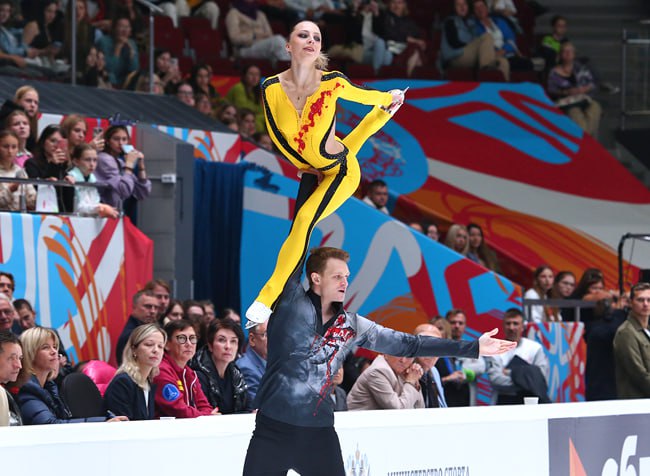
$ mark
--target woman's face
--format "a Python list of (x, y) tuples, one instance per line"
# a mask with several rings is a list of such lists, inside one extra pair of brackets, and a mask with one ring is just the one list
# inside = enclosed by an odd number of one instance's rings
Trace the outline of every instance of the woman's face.
[(17, 155), (19, 146), (17, 139), (11, 136), (7, 136), (0, 140), (0, 161), (3, 165), (7, 166), (11, 166), (15, 159)]
[(57, 7), (56, 3), (52, 3), (46, 7), (43, 13), (44, 15), (44, 21), (45, 25), (48, 25), (53, 22), (56, 16), (57, 8)]
[(209, 347), (215, 362), (227, 364), (235, 360), (238, 348), (238, 338), (234, 331), (227, 329), (219, 329), (215, 335), (213, 341)]
[(315, 61), (318, 57), (321, 51), (322, 44), (321, 43), (322, 38), (320, 30), (317, 25), (310, 21), (303, 21), (296, 25), (290, 35), (287, 47), (292, 59), (297, 61), (306, 60)]
[(131, 25), (129, 19), (122, 18), (117, 21), (114, 32), (116, 40), (124, 41), (128, 40), (131, 34)]
[(164, 349), (164, 338), (161, 332), (154, 332), (146, 338), (136, 347), (134, 351), (136, 362), (143, 365), (154, 367), (158, 367), (163, 357)]
[(474, 13), (478, 20), (482, 20), (486, 19), (489, 15), (489, 11), (487, 5), (482, 1), (476, 1), (473, 5), (473, 7)]
[(212, 108), (211, 103), (208, 97), (204, 95), (203, 95), (197, 100), (196, 101), (195, 106), (198, 111), (206, 115), (211, 115), (212, 113)]
[(568, 298), (573, 292), (575, 288), (576, 282), (575, 277), (571, 275), (564, 275), (557, 284), (557, 290), (560, 296), (564, 298)]
[(588, 293), (594, 293), (601, 292), (605, 290), (604, 282), (603, 281), (599, 281), (589, 286), (588, 291)]
[(480, 229), (472, 227), (469, 231), (469, 243), (471, 248), (473, 249), (477, 249), (481, 245), (483, 241), (483, 237)]
[(70, 148), (76, 146), (85, 142), (85, 139), (87, 128), (85, 121), (79, 121), (72, 126), (68, 134), (68, 139)]
[(233, 106), (228, 106), (222, 111), (220, 119), (223, 123), (227, 125), (235, 123), (236, 121), (237, 109)]
[(165, 74), (169, 70), (170, 66), (171, 57), (170, 53), (166, 52), (160, 54), (156, 59), (156, 68), (159, 73)]
[(201, 68), (197, 71), (196, 76), (196, 83), (201, 89), (206, 90), (207, 90), (210, 80), (210, 72), (205, 68)]
[(21, 140), (25, 140), (29, 137), (30, 133), (30, 126), (28, 118), (24, 115), (18, 114), (13, 117), (11, 121), (10, 128)]
[(34, 360), (33, 366), (36, 371), (43, 372), (58, 372), (59, 367), (58, 346), (54, 341), (52, 337), (50, 337), (38, 348)]
[(77, 20), (78, 22), (84, 20), (87, 12), (86, 5), (85, 1), (81, 0), (77, 0), (76, 5), (76, 14)]
[(547, 268), (540, 273), (537, 278), (537, 284), (541, 290), (545, 292), (551, 289), (553, 282), (554, 278), (554, 274), (552, 270)]
[(575, 50), (573, 46), (569, 44), (562, 46), (560, 53), (560, 59), (563, 64), (570, 63), (574, 61), (575, 57)]
[(45, 155), (48, 160), (53, 157), (55, 152), (60, 149), (60, 142), (62, 138), (61, 133), (57, 131), (53, 133), (44, 141), (43, 146)]
[(80, 170), (84, 176), (88, 176), (96, 170), (98, 160), (97, 156), (97, 152), (94, 150), (86, 150), (82, 153), (81, 158), (75, 159), (75, 164)]
[(179, 320), (184, 318), (184, 314), (182, 306), (178, 304), (175, 304), (167, 315), (166, 317), (170, 320), (172, 321)]
[(191, 360), (195, 353), (198, 340), (196, 333), (192, 327), (175, 331), (165, 347), (170, 356), (179, 366), (183, 367)]
[(239, 125), (239, 129), (241, 134), (247, 137), (252, 136), (255, 132), (256, 125), (255, 122), (255, 114), (246, 114), (242, 119)]
[(105, 56), (103, 52), (101, 51), (97, 51), (96, 56), (96, 65), (97, 69), (101, 71), (104, 70), (105, 66)]
[(260, 69), (255, 66), (251, 66), (246, 72), (244, 76), (244, 82), (247, 87), (252, 88), (258, 85), (260, 81), (261, 75)]
[(466, 231), (463, 229), (459, 229), (456, 235), (454, 242), (454, 250), (460, 253), (462, 253), (464, 250), (467, 244), (468, 239), (468, 235)]
[(38, 112), (39, 101), (39, 97), (36, 91), (31, 90), (26, 92), (23, 96), (19, 101), (19, 105), (24, 109), (29, 117), (36, 117)]
[(438, 227), (435, 225), (429, 225), (426, 231), (427, 236), (433, 240), (436, 241), (440, 240), (439, 239), (439, 234)]
[(117, 157), (122, 155), (122, 145), (129, 143), (129, 137), (127, 132), (121, 129), (118, 129), (112, 134), (108, 140), (108, 145), (109, 151), (112, 155)]

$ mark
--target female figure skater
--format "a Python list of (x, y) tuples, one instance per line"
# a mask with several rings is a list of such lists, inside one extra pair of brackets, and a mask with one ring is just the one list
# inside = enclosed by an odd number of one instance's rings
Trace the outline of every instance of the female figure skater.
[[(266, 79), (262, 85), (262, 98), (268, 133), (276, 146), (286, 158), (298, 168), (300, 176), (303, 172), (318, 175), (319, 183), (295, 216), (290, 232), (280, 250), (274, 272), (246, 313), (248, 329), (269, 319), (275, 303), (289, 278), (303, 261), (314, 226), (341, 206), (355, 191), (360, 181), (360, 168), (356, 156), (364, 142), (385, 124), (403, 103), (405, 92), (398, 90), (383, 92), (363, 88), (353, 84), (341, 72), (326, 72), (327, 59), (321, 52), (321, 32), (317, 25), (309, 21), (302, 21), (293, 27), (286, 47), (291, 57), (291, 64), (288, 70)], [(335, 136), (336, 102), (338, 98), (375, 106), (343, 140)]]

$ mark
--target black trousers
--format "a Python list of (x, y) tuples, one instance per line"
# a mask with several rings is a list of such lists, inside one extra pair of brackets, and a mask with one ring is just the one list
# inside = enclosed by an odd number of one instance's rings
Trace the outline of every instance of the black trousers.
[(256, 419), (256, 426), (248, 448), (243, 472), (243, 476), (286, 476), (287, 471), (291, 469), (297, 472), (302, 476), (346, 476), (338, 437), (333, 427), (316, 428), (291, 425), (268, 418), (258, 413)]

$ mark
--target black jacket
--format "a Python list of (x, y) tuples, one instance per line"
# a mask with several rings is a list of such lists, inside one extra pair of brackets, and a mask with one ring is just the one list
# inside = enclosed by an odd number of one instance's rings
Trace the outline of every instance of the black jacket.
[(118, 365), (121, 365), (123, 356), (123, 352), (129, 337), (134, 330), (143, 323), (134, 317), (130, 316), (125, 325), (118, 339), (116, 346), (116, 352), (115, 356)]
[[(219, 407), (223, 414), (224, 403), (225, 397), (222, 392), (217, 380), (218, 374), (211, 357), (211, 354), (207, 346), (200, 349), (192, 360), (188, 365), (196, 372), (203, 391), (209, 402), (212, 407)], [(246, 383), (240, 370), (233, 361), (228, 366), (224, 377), (228, 379), (232, 387), (232, 413), (243, 413), (252, 411), (252, 406), (249, 400)]]
[[(66, 177), (69, 166), (68, 164), (56, 164), (37, 159), (36, 157), (32, 157), (25, 162), (24, 168), (29, 178), (38, 179), (43, 179), (54, 178), (58, 180), (62, 180)], [(70, 187), (56, 187), (56, 193), (58, 202), (59, 212), (73, 212), (74, 188)]]
[(131, 420), (150, 420), (154, 418), (154, 404), (155, 386), (152, 385), (147, 395), (148, 407), (145, 403), (145, 396), (143, 391), (129, 375), (125, 373), (118, 373), (111, 381), (106, 390), (104, 397), (106, 410), (117, 416), (126, 416)]

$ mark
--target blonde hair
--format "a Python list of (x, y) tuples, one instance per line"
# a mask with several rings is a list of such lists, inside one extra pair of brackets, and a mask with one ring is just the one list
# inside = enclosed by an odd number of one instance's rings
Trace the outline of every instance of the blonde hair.
[(64, 119), (61, 123), (60, 130), (64, 138), (69, 138), (70, 133), (75, 125), (79, 123), (83, 123), (86, 124), (84, 116), (77, 114), (71, 114)]
[(455, 246), (456, 236), (460, 231), (464, 231), (467, 238), (465, 245), (462, 251), (459, 251), (460, 254), (466, 256), (469, 250), (469, 234), (466, 227), (460, 224), (453, 224), (449, 229), (446, 236), (445, 243), (446, 246), (455, 251)]
[[(326, 71), (329, 63), (329, 57), (324, 53), (322, 51), (316, 59), (314, 63), (315, 68), (322, 71)], [(317, 26), (320, 32), (320, 27), (314, 22), (310, 20), (300, 20), (294, 24), (289, 34), (289, 39), (295, 28), (297, 25), (304, 22), (308, 22), (313, 24)]]
[(159, 367), (152, 368), (148, 376), (143, 376), (140, 371), (135, 355), (135, 351), (142, 342), (158, 331), (163, 337), (163, 347), (166, 343), (167, 339), (166, 333), (156, 324), (145, 324), (137, 327), (131, 334), (124, 349), (122, 359), (122, 363), (116, 372), (116, 375), (120, 373), (126, 373), (138, 386), (144, 390), (149, 390), (150, 384), (154, 377), (158, 375), (159, 371)]
[[(41, 327), (36, 327), (25, 330), (20, 336), (23, 352), (23, 367), (20, 374), (29, 376), (34, 374), (34, 365), (36, 356), (40, 348), (48, 339), (52, 339), (53, 344), (57, 351), (59, 347), (59, 340), (57, 335), (52, 329)], [(50, 371), (47, 376), (47, 380), (53, 380), (57, 375), (58, 371)]]
[(23, 86), (22, 86), (15, 91), (14, 101), (19, 102), (17, 101), (23, 100), (22, 99), (27, 93), (32, 92), (36, 93), (38, 96), (38, 92), (34, 87), (27, 85)]

